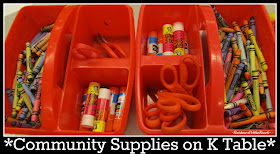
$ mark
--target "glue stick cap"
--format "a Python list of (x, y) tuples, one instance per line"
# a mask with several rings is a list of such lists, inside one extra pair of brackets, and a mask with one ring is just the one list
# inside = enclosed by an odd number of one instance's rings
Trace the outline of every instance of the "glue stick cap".
[(119, 88), (115, 87), (111, 87), (109, 88), (111, 91), (111, 93), (119, 94)]
[(152, 36), (157, 37), (157, 32), (155, 31), (151, 31), (150, 33), (149, 31), (148, 37)]
[(121, 87), (120, 89), (120, 93), (126, 93), (126, 91), (127, 87)]
[(110, 89), (104, 88), (100, 88), (99, 91), (98, 99), (101, 98), (110, 99), (111, 91)]
[(174, 53), (169, 51), (167, 52), (163, 52), (163, 55), (174, 55)]
[(90, 115), (83, 115), (81, 123), (82, 126), (88, 128), (93, 128), (94, 116)]
[(96, 85), (100, 86), (101, 85), (97, 82), (90, 82), (89, 84), (89, 88), (91, 85)]
[(184, 31), (184, 26), (182, 22), (177, 22), (173, 23), (173, 31), (175, 31), (179, 30)]

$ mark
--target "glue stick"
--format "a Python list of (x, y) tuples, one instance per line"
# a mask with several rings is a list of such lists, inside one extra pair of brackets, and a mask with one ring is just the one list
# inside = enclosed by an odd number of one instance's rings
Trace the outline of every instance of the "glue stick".
[(93, 128), (93, 124), (96, 112), (96, 105), (98, 100), (98, 96), (99, 92), (100, 84), (96, 82), (91, 82), (89, 85), (87, 96), (86, 104), (84, 109), (84, 113), (82, 118), (81, 125), (83, 127), (89, 128)]
[(173, 28), (174, 34), (173, 32), (174, 44), (174, 54), (177, 55), (184, 55), (185, 51), (183, 50), (185, 50), (184, 35), (184, 27), (182, 22), (176, 22), (174, 23), (173, 24)]
[(173, 50), (174, 46), (173, 48), (173, 29), (171, 24), (164, 24), (162, 30), (163, 28), (163, 55), (174, 55)]
[(105, 131), (108, 132), (112, 132), (113, 130), (113, 124), (115, 115), (115, 111), (118, 100), (119, 90), (119, 88), (115, 87), (110, 87), (111, 93), (110, 103), (109, 108), (108, 119), (107, 117)]
[(157, 40), (157, 32), (153, 31), (149, 33), (148, 36), (148, 54), (146, 55), (152, 56), (157, 55), (158, 51)]
[(100, 88), (98, 98), (96, 113), (95, 120), (93, 124), (93, 131), (96, 132), (104, 132), (105, 130), (105, 126), (106, 122), (105, 121), (107, 118), (109, 107), (110, 100), (111, 90), (107, 88)]
[(117, 102), (115, 117), (113, 126), (113, 130), (117, 130), (120, 126), (122, 117), (123, 117), (123, 112), (125, 104), (126, 88), (127, 87), (121, 87), (120, 89), (120, 93), (118, 99), (118, 104)]
[(163, 53), (163, 38), (162, 33), (158, 33), (158, 51), (157, 55), (162, 55)]

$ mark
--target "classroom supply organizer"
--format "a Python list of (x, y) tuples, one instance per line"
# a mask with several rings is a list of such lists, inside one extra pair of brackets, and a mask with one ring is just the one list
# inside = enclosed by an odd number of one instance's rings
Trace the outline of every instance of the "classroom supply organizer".
[[(181, 56), (174, 55), (170, 56), (147, 56), (146, 52), (147, 36), (150, 31), (161, 31), (162, 25), (169, 23), (171, 24), (177, 21), (183, 21), (185, 28), (186, 33), (187, 31), (189, 52), (198, 60), (201, 70), (201, 77), (197, 87), (194, 91), (194, 95), (201, 101), (201, 110), (188, 114), (188, 128), (183, 129), (176, 133), (176, 135), (241, 135), (234, 131), (241, 131), (248, 135), (257, 135), (248, 133), (252, 129), (229, 129), (225, 128), (224, 119), (224, 90), (223, 65), (221, 49), (215, 15), (210, 5), (149, 5), (142, 5), (139, 16), (136, 44), (136, 68), (135, 81), (136, 103), (138, 126), (145, 134), (158, 135), (166, 134), (160, 129), (151, 129), (146, 126), (144, 122), (144, 108), (151, 102), (147, 92), (152, 89), (157, 91), (164, 88), (160, 81), (160, 70), (163, 65), (168, 64), (174, 65), (178, 68)], [(270, 86), (270, 91), (273, 107), (275, 110), (275, 36), (268, 14), (263, 5), (215, 5), (217, 11), (222, 14), (225, 20), (230, 23), (234, 20), (241, 23), (244, 18), (249, 19), (253, 15), (256, 21), (256, 27), (262, 27), (263, 30), (257, 31), (259, 45), (262, 49), (265, 59), (270, 59), (266, 62), (269, 68), (267, 72), (268, 83)], [(270, 132), (258, 135), (275, 135), (275, 130), (265, 129), (261, 130)], [(165, 79), (172, 78), (172, 74), (168, 74)]]
[[(135, 58), (135, 35), (133, 11), (130, 6), (120, 5), (71, 5), (67, 6), (63, 5), (56, 5), (54, 6), (28, 6), (21, 9), (17, 15), (13, 23), (5, 41), (5, 88), (11, 87), (14, 74), (14, 68), (18, 54), (24, 49), (25, 43), (33, 38), (42, 26), (55, 22), (47, 49), (44, 67), (44, 77), (42, 83), (41, 112), (42, 122), (42, 126), (36, 129), (30, 128), (16, 128), (8, 126), (5, 127), (5, 133), (12, 134), (47, 135), (119, 135), (124, 133), (128, 116), (134, 80)], [(112, 132), (103, 132), (103, 133), (88, 131), (79, 131), (80, 121), (80, 117), (82, 106), (84, 89), (87, 88), (90, 82), (98, 82), (103, 86), (127, 87), (123, 117), (121, 121), (121, 127)], [(98, 42), (94, 37), (99, 33), (109, 41), (117, 43), (125, 51), (128, 56), (127, 58), (109, 58)], [(80, 60), (73, 57), (72, 53), (78, 43), (82, 43), (98, 49), (103, 53), (102, 58)], [(5, 114), (10, 115), (11, 107), (8, 101), (8, 97), (5, 95)]]

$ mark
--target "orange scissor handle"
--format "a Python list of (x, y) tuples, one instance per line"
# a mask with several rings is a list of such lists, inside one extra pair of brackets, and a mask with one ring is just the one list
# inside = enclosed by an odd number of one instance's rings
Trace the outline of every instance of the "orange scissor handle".
[[(173, 65), (167, 64), (163, 66), (160, 71), (160, 78), (161, 82), (165, 88), (172, 92), (177, 93), (189, 94), (188, 93), (179, 83), (178, 80), (178, 74), (176, 69)], [(171, 70), (174, 75), (174, 79), (172, 83), (170, 84), (169, 84), (165, 81), (164, 74), (165, 76), (164, 72), (169, 69), (170, 70)]]
[(181, 116), (183, 116), (183, 117), (182, 121), (178, 124), (174, 126), (170, 127), (169, 128), (170, 123), (171, 125), (173, 121), (165, 122), (165, 121), (161, 124), (161, 128), (163, 132), (170, 134), (179, 132), (186, 124), (187, 122), (187, 117), (185, 113), (186, 112), (182, 112)]
[(106, 43), (102, 43), (101, 45), (105, 50), (110, 57), (113, 58), (119, 58), (115, 53)]
[(116, 49), (113, 51), (115, 51), (117, 55), (121, 58), (127, 58), (128, 56), (126, 53), (118, 44), (114, 43), (110, 43), (108, 44), (111, 48)]
[(163, 111), (170, 113), (176, 113), (180, 111), (181, 109), (181, 107), (179, 103), (178, 102), (177, 98), (172, 98), (174, 99), (159, 99), (157, 103), (157, 107)]
[[(183, 55), (180, 60), (179, 71), (180, 69), (180, 84), (186, 89), (189, 94), (193, 96), (193, 90), (194, 88), (198, 83), (200, 76), (200, 69), (199, 64), (195, 58), (193, 58), (195, 57), (189, 54), (185, 54), (187, 55)], [(191, 59), (194, 63), (196, 67), (196, 73), (195, 80), (192, 82), (194, 83), (188, 84), (187, 80), (188, 82), (188, 73), (189, 73), (187, 68), (184, 62), (187, 59)]]
[(146, 117), (150, 117), (158, 115), (160, 113), (160, 109), (159, 108), (153, 111), (149, 112), (149, 110), (153, 108), (157, 108), (157, 104), (155, 103), (149, 105), (144, 109), (144, 113)]
[(176, 119), (177, 118), (182, 114), (183, 110), (182, 109), (177, 113), (172, 113), (174, 114), (163, 111), (160, 112), (159, 115), (160, 120), (165, 121), (172, 121)]
[(150, 128), (160, 128), (162, 122), (161, 121), (158, 116), (157, 118), (152, 120), (150, 119), (148, 118), (150, 117), (145, 117), (145, 120), (144, 121), (147, 127)]

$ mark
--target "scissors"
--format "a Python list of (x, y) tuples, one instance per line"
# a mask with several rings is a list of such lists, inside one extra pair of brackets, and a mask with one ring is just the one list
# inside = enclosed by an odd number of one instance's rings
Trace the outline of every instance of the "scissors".
[(110, 57), (115, 58), (125, 58), (129, 56), (126, 53), (118, 44), (114, 43), (110, 43), (103, 37), (98, 33), (98, 36), (97, 34), (96, 38), (101, 45), (104, 50), (105, 48), (105, 50)]
[[(178, 80), (178, 74), (177, 70), (174, 65), (167, 64), (162, 67), (160, 73), (160, 78), (161, 82), (166, 89), (157, 91), (158, 98), (157, 102), (148, 106), (144, 109), (144, 113), (146, 117), (145, 122), (148, 127), (151, 126), (150, 128), (161, 128), (163, 132), (168, 133), (175, 133), (179, 131), (184, 127), (187, 122), (187, 118), (183, 110), (192, 111), (197, 111), (201, 109), (201, 104), (199, 100), (193, 96), (193, 89), (197, 86), (200, 76), (200, 69), (199, 64), (193, 56), (189, 54), (186, 54), (181, 57), (179, 65), (179, 83)], [(186, 64), (183, 62), (187, 59), (190, 59), (195, 65), (196, 70), (195, 77), (194, 81), (190, 84), (187, 82), (189, 73)], [(164, 78), (164, 74), (166, 70), (171, 70), (174, 75), (174, 79), (172, 83), (168, 84)], [(178, 124), (174, 126), (170, 127), (169, 126), (172, 122), (172, 121), (181, 116), (184, 119)], [(158, 115), (158, 119), (150, 120), (149, 121), (149, 117), (156, 116)], [(147, 111), (152, 108), (159, 108), (151, 113)], [(159, 123), (160, 120), (163, 123)]]

